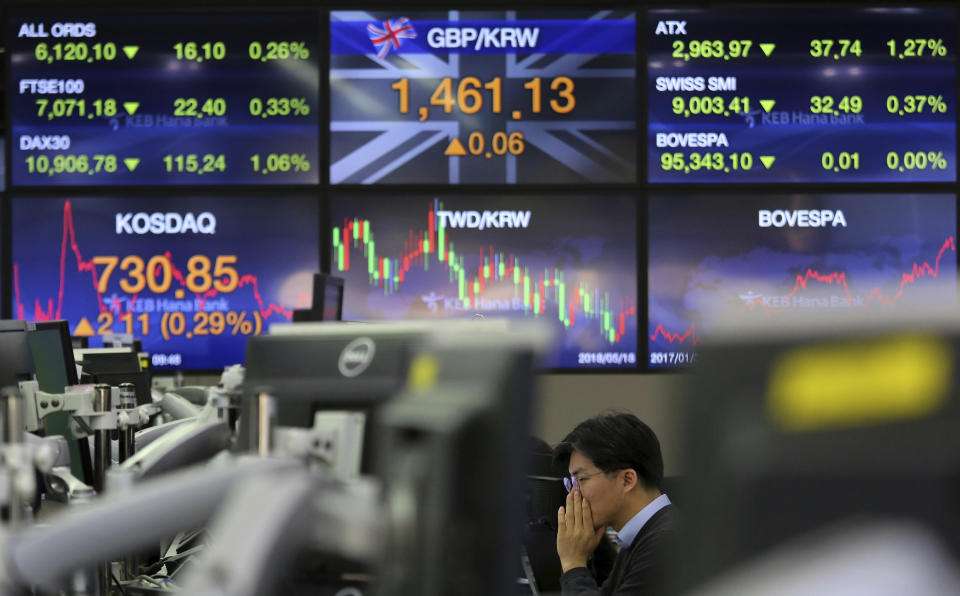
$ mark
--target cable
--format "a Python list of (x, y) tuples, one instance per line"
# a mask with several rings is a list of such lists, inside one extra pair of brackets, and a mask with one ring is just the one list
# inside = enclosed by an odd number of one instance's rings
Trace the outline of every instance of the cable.
[(125, 595), (125, 591), (123, 587), (118, 580), (115, 574), (111, 571), (111, 577), (121, 595)]
[(139, 581), (143, 581), (156, 587), (162, 587), (161, 583), (150, 576), (142, 574), (136, 577)]
[(205, 548), (205, 545), (200, 545), (179, 553), (165, 556), (157, 561), (149, 567), (143, 570), (145, 575), (152, 576), (156, 575), (167, 563), (171, 563), (193, 555)]
[(176, 582), (167, 576), (161, 575), (159, 579), (144, 575), (139, 575), (136, 579), (140, 582), (148, 584), (154, 588), (158, 588), (164, 591), (169, 591), (174, 592), (178, 590)]

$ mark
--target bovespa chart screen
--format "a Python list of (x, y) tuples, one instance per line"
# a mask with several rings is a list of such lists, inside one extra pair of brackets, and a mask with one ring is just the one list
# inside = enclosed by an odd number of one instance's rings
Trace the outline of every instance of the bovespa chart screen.
[(665, 195), (650, 196), (648, 218), (655, 223), (649, 234), (648, 325), (649, 365), (658, 368), (694, 362), (698, 346), (710, 341), (710, 329), (720, 321), (730, 324), (740, 321), (774, 325), (785, 317), (815, 317), (817, 312), (874, 310), (882, 313), (955, 304), (957, 299), (956, 195), (850, 195), (846, 194), (729, 196), (697, 195), (678, 198)]

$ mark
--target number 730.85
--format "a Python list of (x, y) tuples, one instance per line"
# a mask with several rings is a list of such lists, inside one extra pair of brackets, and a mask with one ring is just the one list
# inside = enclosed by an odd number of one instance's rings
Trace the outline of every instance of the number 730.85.
[(107, 292), (112, 274), (118, 268), (127, 275), (119, 279), (119, 287), (125, 293), (136, 294), (148, 288), (151, 293), (160, 294), (168, 292), (175, 278), (190, 292), (197, 294), (207, 292), (212, 288), (220, 293), (230, 293), (238, 287), (240, 277), (234, 266), (239, 258), (235, 255), (217, 255), (212, 265), (210, 257), (203, 255), (193, 255), (188, 259), (186, 276), (176, 269), (167, 255), (156, 255), (147, 260), (137, 255), (129, 255), (121, 258), (115, 255), (95, 256), (92, 260), (94, 267), (103, 266), (97, 280), (97, 292), (103, 293)]

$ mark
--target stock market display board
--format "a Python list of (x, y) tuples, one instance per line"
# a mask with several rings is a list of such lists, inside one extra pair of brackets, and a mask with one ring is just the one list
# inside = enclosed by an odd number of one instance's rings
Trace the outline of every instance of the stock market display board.
[(494, 8), (425, 2), (414, 8), (305, 6), (281, 8), (223, 3), (149, 7), (13, 2), (4, 13), (6, 73), (0, 216), (11, 270), (2, 273), (5, 316), (40, 321), (66, 317), (77, 336), (129, 333), (142, 339), (158, 369), (211, 370), (243, 360), (246, 338), (310, 305), (310, 274), (320, 271), (345, 278), (344, 319), (360, 321), (489, 317), (543, 321), (558, 339), (541, 364), (547, 370), (656, 371), (686, 366), (730, 324), (780, 321), (832, 312), (899, 312), (957, 306), (957, 5), (712, 4), (708, 9), (651, 4), (551, 7), (529, 1)]
[(565, 13), (558, 11), (455, 11), (406, 13), (378, 12), (331, 12), (330, 128), (331, 150), (330, 181), (335, 184), (435, 183), (439, 184), (494, 183), (634, 182), (636, 178), (636, 63), (635, 18), (632, 12), (614, 11)]
[(440, 196), (420, 195), (409, 197), (402, 209), (390, 195), (358, 197), (335, 196), (332, 203), (332, 273), (345, 278), (345, 318), (367, 320), (471, 318), (475, 316), (540, 319), (553, 327), (558, 339), (544, 364), (550, 367), (637, 367), (636, 201), (631, 196), (571, 196), (541, 195), (467, 196), (448, 193)]
[(650, 182), (956, 182), (956, 20), (953, 8), (841, 8), (798, 9), (753, 8), (741, 10), (653, 10), (648, 15), (648, 169)]
[(13, 243), (14, 317), (31, 321), (69, 319), (74, 335), (87, 337), (122, 332), (140, 338), (156, 369), (218, 369), (243, 361), (246, 337), (266, 332), (270, 323), (291, 321), (293, 309), (310, 307), (313, 273), (318, 271), (318, 206), (313, 198), (302, 193), (291, 197), (182, 194), (159, 197), (115, 196), (40, 196), (13, 199), (12, 213)]
[(956, 194), (918, 194), (712, 195), (699, 193), (678, 197), (656, 193), (650, 197), (648, 217), (653, 224), (649, 230), (648, 311), (649, 366), (666, 367), (693, 363), (700, 343), (709, 342), (711, 328), (721, 322), (728, 326), (743, 322), (776, 325), (779, 320), (790, 317), (815, 318), (818, 312), (848, 312), (879, 308), (883, 312), (934, 309), (957, 301)]
[(319, 77), (316, 15), (291, 13), (206, 13), (148, 14), (69, 10), (52, 18), (49, 11), (11, 15), (6, 23), (11, 82), (12, 184), (25, 186), (78, 185), (318, 184), (319, 180)]

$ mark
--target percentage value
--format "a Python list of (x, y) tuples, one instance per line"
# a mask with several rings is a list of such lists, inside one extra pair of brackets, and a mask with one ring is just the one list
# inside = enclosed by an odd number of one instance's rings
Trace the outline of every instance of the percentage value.
[(309, 172), (311, 169), (311, 164), (306, 155), (302, 154), (271, 153), (264, 156), (257, 154), (250, 157), (253, 171), (258, 171), (264, 174), (279, 172)]
[(886, 104), (888, 112), (900, 115), (919, 113), (923, 113), (929, 109), (930, 112), (943, 114), (947, 112), (947, 105), (942, 95), (919, 95), (908, 95), (901, 98), (893, 95), (887, 97)]
[(254, 323), (251, 321), (246, 319), (246, 312), (229, 311), (226, 315), (226, 323), (231, 326), (231, 331), (232, 335), (242, 334), (243, 335), (250, 335), (254, 330)]
[(898, 43), (898, 40), (892, 39), (888, 40), (887, 44), (890, 50), (890, 56), (902, 59), (906, 58), (923, 57), (925, 54), (931, 57), (947, 57), (947, 49), (942, 39), (924, 38), (907, 38)]
[(249, 44), (248, 50), (248, 54), (251, 59), (265, 62), (271, 60), (285, 60), (289, 59), (298, 60), (307, 60), (310, 56), (310, 51), (305, 41), (274, 41), (262, 42), (254, 41)]
[(249, 101), (249, 110), (251, 115), (257, 117), (265, 118), (273, 116), (306, 116), (310, 114), (311, 110), (306, 98), (301, 97), (291, 98), (276, 98), (272, 97), (263, 99), (254, 97)]
[(220, 336), (226, 333), (233, 335), (258, 335), (262, 330), (263, 322), (260, 312), (252, 311), (252, 320), (247, 318), (247, 313), (242, 311), (230, 311), (196, 312), (190, 319), (181, 311), (174, 312), (164, 312), (161, 318), (160, 328), (163, 338), (168, 341), (173, 337), (185, 337), (189, 339), (204, 336)]
[(889, 152), (886, 157), (886, 161), (888, 169), (901, 171), (908, 170), (923, 170), (927, 169), (940, 170), (944, 170), (948, 168), (948, 163), (942, 152), (932, 151), (919, 151), (915, 152), (905, 152), (901, 154), (896, 152)]

